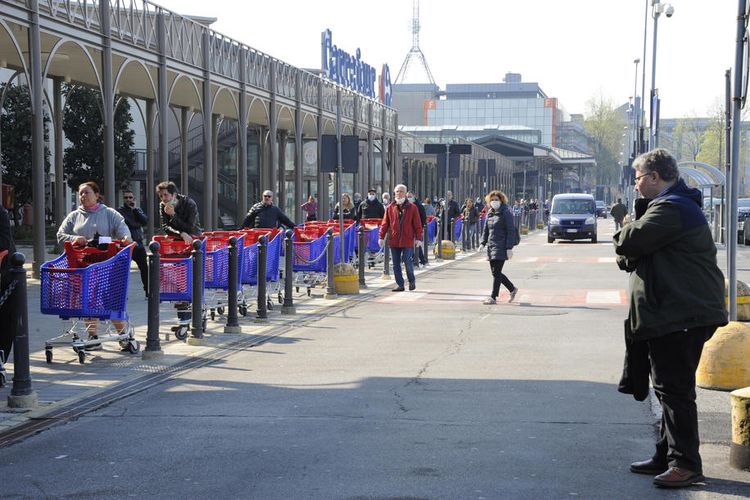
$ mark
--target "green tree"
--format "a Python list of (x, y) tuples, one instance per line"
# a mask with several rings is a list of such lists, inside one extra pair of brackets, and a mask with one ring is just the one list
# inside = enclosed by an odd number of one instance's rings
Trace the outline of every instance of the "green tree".
[(673, 132), (674, 148), (673, 153), (678, 161), (695, 161), (701, 150), (701, 146), (703, 139), (703, 135), (698, 129), (696, 125), (696, 118), (694, 117), (686, 117), (678, 119), (677, 124)]
[(586, 104), (586, 114), (584, 125), (591, 138), (591, 144), (594, 157), (597, 163), (596, 172), (596, 185), (619, 185), (620, 175), (619, 157), (623, 149), (622, 136), (626, 123), (624, 117), (615, 107), (612, 100), (600, 95), (588, 100)]
[[(63, 161), (68, 183), (71, 189), (75, 189), (81, 183), (92, 179), (102, 186), (104, 175), (104, 155), (102, 101), (100, 92), (79, 85), (67, 85), (62, 89), (66, 100), (63, 121), (63, 128), (66, 138), (70, 145), (65, 148)], [(129, 128), (133, 120), (130, 111), (130, 105), (128, 99), (118, 99), (114, 117), (115, 175), (115, 187), (124, 188), (132, 175), (135, 164), (135, 154), (132, 149), (135, 132)]]
[(700, 140), (700, 150), (694, 160), (709, 164), (723, 170), (725, 161), (725, 122), (724, 111), (721, 105), (717, 104), (711, 112), (711, 118), (709, 127), (702, 134)]
[[(2, 83), (0, 87), (0, 94), (7, 89), (2, 109), (3, 113), (0, 119), (0, 132), (3, 175), (3, 183), (14, 186), (16, 208), (27, 202), (33, 202), (32, 185), (32, 129), (31, 96), (27, 85), (16, 85)], [(45, 112), (43, 116), (45, 145), (48, 140), (48, 129), (49, 115)], [(45, 146), (45, 174), (49, 173), (50, 164), (49, 159), (49, 150)], [(13, 210), (13, 217), (17, 215), (17, 210)]]

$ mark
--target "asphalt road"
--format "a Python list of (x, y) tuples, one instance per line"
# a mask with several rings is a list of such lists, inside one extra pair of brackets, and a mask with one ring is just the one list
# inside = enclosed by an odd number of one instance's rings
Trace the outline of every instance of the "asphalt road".
[(623, 355), (622, 322), (627, 313), (626, 276), (615, 267), (611, 245), (612, 221), (601, 221), (599, 243), (547, 243), (543, 233), (524, 239), (505, 271), (521, 290), (514, 304), (506, 304), (504, 291), (497, 306), (482, 306), (491, 282), (488, 264), (479, 255), (418, 279), (416, 292), (397, 294), (385, 291), (375, 293), (366, 301), (249, 350), (243, 350), (62, 426), (58, 426), (1, 451), (2, 497), (322, 498), (378, 499), (385, 498), (736, 498), (750, 496), (750, 474), (727, 472), (719, 462), (706, 464), (707, 484), (674, 493), (653, 488), (650, 477), (629, 473), (628, 463), (651, 456), (655, 431), (652, 407), (616, 392)]

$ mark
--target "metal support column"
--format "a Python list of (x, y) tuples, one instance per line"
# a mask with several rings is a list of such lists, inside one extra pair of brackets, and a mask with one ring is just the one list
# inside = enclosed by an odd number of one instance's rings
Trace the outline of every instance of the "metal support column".
[(288, 132), (284, 130), (278, 132), (278, 162), (271, 167), (276, 170), (278, 181), (278, 191), (274, 192), (279, 194), (276, 203), (281, 210), (286, 212), (286, 156), (288, 141)]
[(55, 211), (54, 213), (55, 223), (59, 226), (67, 213), (65, 202), (65, 196), (66, 182), (64, 178), (63, 155), (63, 143), (62, 112), (62, 97), (61, 93), (62, 79), (58, 77), (53, 79), (53, 111), (54, 151), (55, 193)]
[[(303, 137), (302, 114), (300, 96), (301, 90), (299, 81), (300, 77), (298, 72), (297, 81), (297, 94), (298, 98), (295, 113), (295, 143), (294, 166), (294, 182), (293, 213), (293, 219), (295, 223), (299, 223), (303, 220), (302, 215), (301, 202), (304, 198), (303, 193), (303, 170), (304, 166), (303, 149)], [(291, 212), (292, 207), (288, 207), (287, 214)]]
[(268, 173), (268, 186), (261, 186), (262, 191), (269, 188), (277, 199), (277, 204), (281, 196), (277, 175), (279, 164), (279, 153), (277, 143), (277, 135), (278, 131), (276, 97), (276, 86), (277, 65), (276, 61), (272, 61), (270, 67), (270, 83), (271, 101), (269, 109), (270, 129), (269, 133), (270, 155), (270, 167)]
[(159, 118), (158, 164), (159, 168), (159, 178), (163, 180), (170, 180), (168, 147), (169, 135), (169, 103), (167, 77), (167, 58), (166, 60), (167, 49), (166, 26), (163, 11), (157, 15), (157, 24), (159, 55), (158, 78), (158, 96)]
[(237, 166), (237, 208), (236, 221), (238, 226), (244, 216), (248, 211), (247, 174), (247, 118), (246, 75), (246, 49), (242, 47), (240, 61), (240, 83), (238, 137)]
[(219, 197), (218, 192), (219, 188), (218, 181), (218, 141), (219, 117), (212, 113), (211, 120), (211, 148), (212, 154), (211, 169), (211, 173), (213, 189), (213, 195), (211, 201), (211, 211), (212, 219), (210, 222), (210, 227), (214, 229), (218, 227), (217, 223), (219, 219), (218, 200)]
[(110, 1), (99, 2), (102, 37), (102, 90), (104, 123), (103, 132), (104, 151), (103, 194), (111, 206), (116, 206), (115, 169), (114, 134), (114, 92), (112, 75), (113, 71), (111, 37)]
[(180, 192), (187, 196), (189, 193), (189, 176), (188, 153), (188, 146), (187, 142), (188, 138), (188, 124), (189, 120), (188, 115), (188, 108), (182, 106), (181, 110), (180, 127)]
[(32, 197), (35, 207), (33, 211), (33, 278), (40, 278), (40, 268), (45, 259), (45, 228), (44, 219), (45, 175), (43, 105), (43, 82), (41, 70), (41, 41), (39, 21), (39, 9), (38, 0), (30, 0), (31, 14), (29, 34), (29, 57), (31, 77), (30, 85), (32, 94), (31, 112), (32, 113)]
[(153, 135), (153, 127), (155, 115), (154, 102), (150, 99), (146, 101), (146, 125), (145, 129), (146, 137), (146, 195), (148, 210), (147, 209), (148, 225), (148, 235), (151, 239), (155, 233), (156, 219), (159, 213), (155, 190), (154, 154)]
[(211, 55), (211, 43), (210, 34), (207, 29), (203, 34), (202, 44), (204, 65), (203, 70), (202, 114), (203, 122), (203, 192), (202, 212), (205, 231), (210, 231), (214, 229), (214, 224), (215, 218), (212, 212), (212, 202), (215, 197), (216, 186), (213, 185), (213, 170), (212, 163), (213, 157), (212, 148), (213, 144), (211, 131), (212, 129), (212, 116), (213, 112), (212, 108), (211, 75), (210, 67)]

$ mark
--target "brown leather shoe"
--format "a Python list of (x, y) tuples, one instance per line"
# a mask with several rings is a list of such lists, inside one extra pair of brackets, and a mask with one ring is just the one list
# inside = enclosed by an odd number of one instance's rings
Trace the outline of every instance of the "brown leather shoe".
[(655, 476), (664, 472), (668, 470), (669, 466), (665, 463), (661, 463), (657, 462), (651, 459), (645, 461), (635, 462), (630, 465), (630, 471), (634, 473), (642, 474), (646, 474), (650, 475)]
[(670, 467), (667, 471), (659, 475), (654, 478), (654, 484), (660, 487), (673, 488), (682, 488), (705, 480), (704, 476), (700, 473), (691, 471), (677, 467)]

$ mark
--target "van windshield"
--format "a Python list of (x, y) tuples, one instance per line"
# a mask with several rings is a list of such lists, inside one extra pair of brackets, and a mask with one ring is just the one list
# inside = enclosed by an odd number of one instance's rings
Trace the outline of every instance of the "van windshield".
[(594, 213), (594, 201), (583, 199), (560, 199), (558, 200), (554, 200), (551, 212), (553, 214), (579, 214), (581, 215)]

